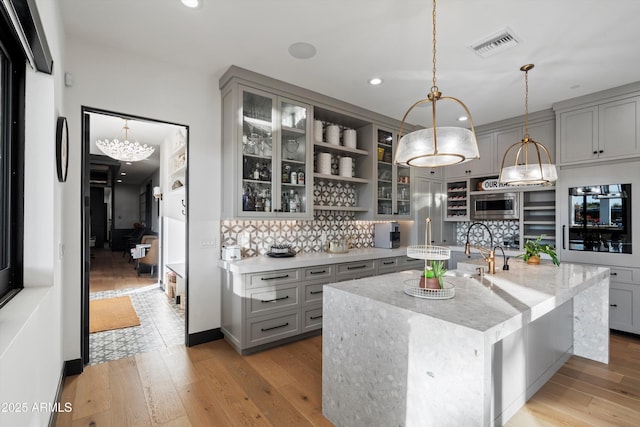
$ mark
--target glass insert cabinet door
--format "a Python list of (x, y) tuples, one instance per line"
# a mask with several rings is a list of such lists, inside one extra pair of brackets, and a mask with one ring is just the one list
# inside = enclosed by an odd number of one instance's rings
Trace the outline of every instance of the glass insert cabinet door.
[(309, 106), (264, 92), (254, 90), (242, 89), (242, 195), (240, 215), (252, 217), (306, 217), (312, 213), (313, 204), (308, 201), (311, 196), (308, 174), (310, 152), (307, 137), (308, 132), (307, 121)]
[(287, 100), (280, 100), (280, 168), (280, 211), (292, 214), (305, 214), (312, 204), (307, 199), (307, 181), (308, 149), (307, 126), (308, 108)]
[(397, 166), (393, 164), (395, 143), (395, 133), (387, 130), (377, 129), (377, 216), (411, 216), (411, 194), (410, 167)]
[(273, 121), (273, 109), (274, 99), (270, 96), (265, 96), (247, 91), (243, 91), (242, 96), (242, 206), (242, 212), (271, 212), (273, 208), (274, 186), (273, 182), (274, 166), (273, 134), (274, 130)]

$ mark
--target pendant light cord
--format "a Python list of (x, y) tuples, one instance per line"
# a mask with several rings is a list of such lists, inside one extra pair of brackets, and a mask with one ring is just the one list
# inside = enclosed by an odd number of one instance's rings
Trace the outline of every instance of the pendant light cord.
[(433, 26), (433, 35), (432, 58), (432, 62), (433, 66), (432, 71), (432, 87), (430, 91), (435, 92), (439, 91), (436, 85), (436, 0), (433, 0), (432, 20)]
[(528, 70), (529, 69), (525, 70), (525, 132), (524, 137), (528, 139), (529, 138), (528, 129), (528, 93), (529, 89), (528, 80)]

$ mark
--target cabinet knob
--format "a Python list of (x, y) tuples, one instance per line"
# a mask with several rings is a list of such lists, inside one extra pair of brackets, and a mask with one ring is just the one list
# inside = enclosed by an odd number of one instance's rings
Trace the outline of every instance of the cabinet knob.
[(598, 154), (599, 152), (600, 154), (603, 153), (603, 150), (599, 150)]
[(617, 307), (617, 304), (610, 304), (610, 307), (615, 307), (613, 308)]
[(597, 151), (593, 151), (594, 156), (595, 155), (599, 153)]

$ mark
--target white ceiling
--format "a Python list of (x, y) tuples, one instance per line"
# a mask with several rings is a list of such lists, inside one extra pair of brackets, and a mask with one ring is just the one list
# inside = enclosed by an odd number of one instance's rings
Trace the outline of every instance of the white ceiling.
[[(188, 10), (177, 0), (60, 0), (67, 35), (135, 52), (140, 55), (191, 67), (219, 77), (232, 64), (319, 92), (398, 119), (413, 102), (426, 96), (431, 86), (432, 2), (428, 0), (205, 0), (202, 9)], [(467, 104), (477, 125), (524, 114), (524, 78), (519, 66), (533, 62), (537, 66), (530, 73), (529, 111), (533, 112), (551, 107), (556, 102), (640, 80), (637, 65), (640, 52), (640, 0), (440, 0), (437, 7), (437, 84), (443, 95), (459, 98)], [(469, 49), (469, 45), (507, 26), (522, 40), (518, 46), (483, 59)], [(306, 60), (294, 59), (288, 53), (289, 44), (300, 41), (312, 43), (317, 49), (316, 57)], [(368, 78), (382, 76), (384, 84), (375, 88), (367, 84)], [(428, 125), (423, 118), (411, 116), (409, 122)]]

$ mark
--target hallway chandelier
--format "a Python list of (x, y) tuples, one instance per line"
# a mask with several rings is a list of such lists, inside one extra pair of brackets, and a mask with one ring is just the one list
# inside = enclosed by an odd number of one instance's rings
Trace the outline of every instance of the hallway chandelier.
[[(502, 164), (499, 178), (499, 182), (511, 185), (546, 184), (551, 184), (557, 180), (557, 173), (555, 165), (552, 162), (549, 152), (546, 147), (542, 144), (533, 140), (528, 133), (528, 73), (534, 66), (534, 64), (526, 64), (519, 69), (525, 73), (525, 125), (524, 136), (522, 140), (510, 146), (506, 151), (502, 160)], [(529, 164), (529, 151), (531, 151), (532, 159), (538, 160)], [(543, 163), (542, 153), (546, 154), (546, 163)]]
[[(479, 158), (479, 153), (471, 113), (463, 102), (456, 98), (443, 96), (436, 85), (436, 0), (433, 0), (432, 20), (433, 24), (433, 34), (432, 61), (433, 65), (432, 86), (426, 99), (419, 100), (411, 106), (405, 114), (402, 120), (399, 133), (399, 140), (394, 161), (396, 164), (419, 167), (440, 167), (465, 162)], [(452, 100), (459, 104), (464, 110), (469, 121), (471, 129), (459, 127), (437, 127), (436, 118), (436, 102), (443, 100)], [(402, 131), (409, 113), (416, 107), (424, 103), (431, 103), (432, 115), (432, 128), (420, 129), (402, 136)]]
[(133, 142), (129, 141), (128, 132), (129, 134), (128, 120), (125, 119), (125, 123), (122, 129), (124, 132), (124, 140), (120, 140), (116, 138), (109, 140), (96, 140), (96, 145), (103, 153), (112, 158), (122, 161), (134, 162), (143, 160), (147, 158), (155, 151), (155, 147), (145, 144), (141, 144), (134, 138)]

